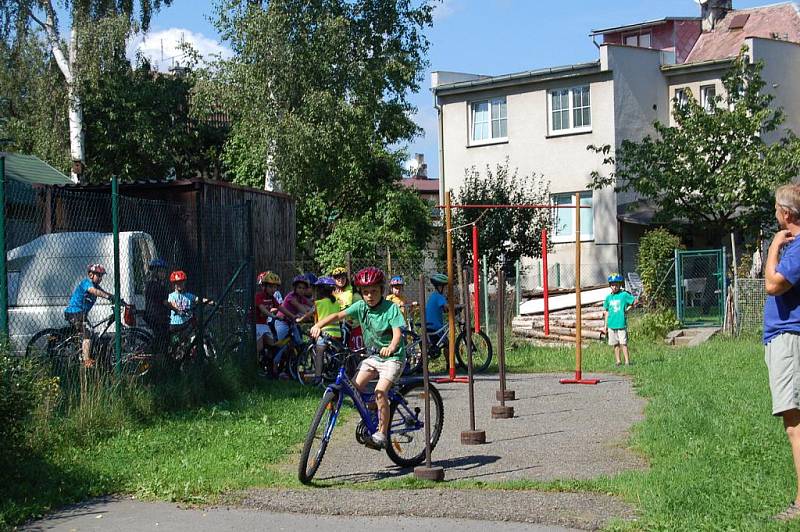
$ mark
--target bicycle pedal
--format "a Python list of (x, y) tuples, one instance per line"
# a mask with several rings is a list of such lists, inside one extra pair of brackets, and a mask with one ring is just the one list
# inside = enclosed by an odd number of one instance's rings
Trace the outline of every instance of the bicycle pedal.
[(382, 446), (377, 445), (371, 438), (368, 438), (364, 443), (365, 447), (375, 450), (380, 451), (384, 449), (384, 447)]

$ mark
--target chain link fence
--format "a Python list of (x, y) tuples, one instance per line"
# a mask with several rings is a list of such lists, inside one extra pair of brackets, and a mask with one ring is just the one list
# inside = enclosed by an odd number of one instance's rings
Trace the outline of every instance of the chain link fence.
[(738, 278), (735, 282), (734, 298), (735, 330), (735, 334), (759, 334), (763, 329), (763, 317), (764, 307), (767, 297), (765, 281), (763, 278)]
[[(142, 376), (163, 362), (205, 361), (220, 365), (229, 361), (239, 364), (254, 362), (254, 330), (250, 310), (254, 295), (255, 267), (253, 257), (252, 203), (248, 201), (223, 205), (204, 202), (198, 193), (192, 201), (165, 201), (118, 196), (111, 193), (85, 191), (78, 187), (46, 187), (9, 180), (6, 186), (5, 223), (6, 229), (7, 307), (0, 309), (7, 317), (9, 345), (16, 353), (44, 357), (62, 374), (82, 365), (93, 365), (97, 370)], [(183, 295), (192, 294), (199, 297), (187, 309), (175, 283), (169, 281), (170, 272), (184, 271), (186, 278)], [(101, 265), (106, 275), (88, 275), (89, 265)], [(115, 310), (115, 299), (107, 300), (106, 294), (117, 294), (122, 302)], [(165, 364), (178, 372), (184, 366)], [(118, 254), (115, 258), (115, 240), (118, 240)], [(214, 303), (199, 304), (205, 298)]]

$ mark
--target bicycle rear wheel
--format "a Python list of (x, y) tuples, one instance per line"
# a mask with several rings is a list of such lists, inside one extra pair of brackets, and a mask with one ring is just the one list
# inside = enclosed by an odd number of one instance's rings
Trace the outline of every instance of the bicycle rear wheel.
[[(130, 375), (136, 377), (141, 377), (148, 373), (153, 365), (153, 336), (143, 329), (129, 328), (121, 330), (121, 354), (120, 367), (123, 374)], [(113, 356), (113, 342), (111, 342), (110, 348)]]
[[(390, 406), (390, 426), (389, 440), (386, 450), (389, 457), (396, 465), (403, 467), (412, 467), (420, 464), (425, 458), (425, 417), (424, 413), (425, 403), (424, 383), (416, 382), (403, 387), (400, 392), (405, 401), (395, 401)], [(441, 435), (444, 419), (443, 402), (438, 390), (430, 384), (429, 388), (430, 404), (430, 432), (431, 450), (435, 447)]]
[[(492, 357), (492, 346), (491, 341), (487, 335), (482, 331), (479, 332), (471, 331), (471, 339), (473, 363), (473, 370), (477, 373), (483, 372), (488, 368), (491, 363)], [(456, 354), (458, 366), (467, 369), (468, 357), (465, 333), (463, 330), (459, 335), (456, 341)]]
[(324, 456), (338, 413), (338, 393), (332, 390), (326, 390), (315, 414), (306, 437), (298, 466), (298, 478), (303, 485), (310, 483), (317, 471)]
[(403, 376), (409, 376), (417, 373), (421, 371), (423, 361), (420, 338), (416, 333), (407, 330), (403, 332), (403, 337), (406, 348), (405, 352), (406, 356), (406, 362), (403, 371)]

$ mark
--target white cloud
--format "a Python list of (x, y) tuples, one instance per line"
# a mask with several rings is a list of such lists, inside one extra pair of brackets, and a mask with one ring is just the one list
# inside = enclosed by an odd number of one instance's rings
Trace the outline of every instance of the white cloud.
[(440, 3), (435, 5), (433, 15), (435, 22), (438, 22), (454, 14), (459, 9), (458, 0), (441, 0)]
[(181, 42), (187, 42), (207, 61), (212, 60), (218, 56), (228, 59), (232, 54), (231, 50), (215, 40), (197, 32), (182, 28), (168, 28), (168, 29), (145, 34), (136, 34), (130, 38), (127, 46), (128, 56), (133, 58), (137, 52), (148, 58), (152, 65), (160, 71), (167, 71), (174, 65), (186, 64), (184, 53), (180, 48)]

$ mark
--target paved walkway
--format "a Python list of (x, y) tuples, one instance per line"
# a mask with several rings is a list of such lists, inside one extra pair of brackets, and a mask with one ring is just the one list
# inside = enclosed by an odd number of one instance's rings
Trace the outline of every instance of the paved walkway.
[(461, 532), (485, 532), (487, 527), (496, 532), (549, 531), (558, 532), (571, 530), (564, 527), (518, 523), (474, 521), (437, 518), (391, 517), (347, 517), (336, 515), (326, 516), (268, 512), (244, 509), (183, 509), (174, 504), (159, 502), (144, 502), (127, 499), (99, 499), (70, 507), (51, 515), (47, 519), (33, 523), (20, 529), (29, 532), (49, 531), (82, 532), (86, 531), (119, 532), (159, 531), (182, 532), (212, 531), (217, 532), (260, 531), (283, 531), (324, 530), (328, 532), (350, 532), (357, 530), (380, 532), (446, 532), (457, 528)]

